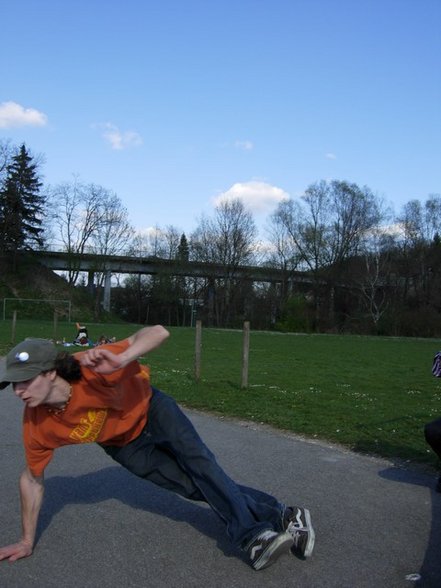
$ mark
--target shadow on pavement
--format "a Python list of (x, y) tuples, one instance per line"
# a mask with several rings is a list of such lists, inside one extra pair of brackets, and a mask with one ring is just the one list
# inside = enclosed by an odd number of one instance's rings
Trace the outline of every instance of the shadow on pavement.
[(40, 515), (37, 533), (37, 542), (51, 523), (52, 519), (68, 505), (73, 504), (92, 504), (99, 503), (109, 500), (116, 500), (130, 507), (191, 525), (201, 533), (215, 540), (219, 549), (228, 557), (241, 557), (242, 553), (234, 548), (229, 541), (222, 523), (205, 503), (201, 504), (186, 500), (173, 493), (156, 486), (131, 474), (119, 466), (111, 466), (98, 471), (76, 476), (56, 476), (49, 478), (45, 481), (45, 498)]
[[(431, 496), (432, 513), (430, 533), (423, 563), (419, 572), (421, 579), (412, 585), (422, 588), (440, 588), (441, 584), (441, 494), (434, 491), (434, 487), (437, 479), (433, 477), (430, 498)], [(404, 484), (410, 484), (422, 486), (427, 486), (427, 482), (431, 480), (428, 476), (424, 476), (398, 466), (387, 468), (379, 472), (380, 476), (391, 481)], [(409, 527), (409, 542), (412, 542), (412, 529)]]

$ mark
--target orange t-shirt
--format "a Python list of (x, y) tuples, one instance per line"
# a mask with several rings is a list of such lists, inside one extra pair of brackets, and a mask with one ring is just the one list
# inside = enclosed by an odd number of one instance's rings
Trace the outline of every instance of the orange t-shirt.
[[(148, 368), (135, 361), (111, 374), (99, 374), (88, 368), (82, 367), (82, 379), (72, 384), (72, 396), (65, 411), (58, 414), (49, 412), (47, 406), (43, 405), (32, 408), (25, 407), (23, 422), (23, 434), (26, 460), (29, 468), (34, 476), (41, 476), (52, 457), (55, 449), (65, 445), (96, 442), (112, 445), (123, 446), (137, 437), (141, 432), (147, 421), (147, 414), (152, 394)], [(128, 339), (105, 346), (116, 354), (123, 352), (129, 346)], [(74, 355), (78, 358), (86, 352), (82, 351)]]

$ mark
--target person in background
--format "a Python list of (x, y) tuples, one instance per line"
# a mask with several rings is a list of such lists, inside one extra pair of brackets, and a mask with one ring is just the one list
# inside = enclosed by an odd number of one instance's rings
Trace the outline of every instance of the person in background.
[[(426, 441), (441, 460), (441, 418), (439, 418), (426, 424), (424, 428), (424, 433)], [(436, 377), (441, 377), (441, 352), (437, 352), (434, 357), (432, 365), (432, 374)], [(440, 474), (435, 489), (437, 492), (441, 493), (441, 476)]]
[(262, 491), (235, 483), (218, 464), (214, 455), (203, 442), (189, 420), (171, 397), (151, 386), (149, 369), (137, 359), (161, 345), (170, 336), (166, 329), (158, 325), (144, 328), (126, 339), (80, 351), (72, 355), (64, 351), (59, 352), (52, 342), (44, 339), (27, 339), (12, 349), (7, 356), (3, 371), (0, 375), (0, 390), (11, 384), (15, 394), (24, 404), (23, 434), (26, 466), (20, 478), (20, 494), (22, 509), (22, 535), (17, 543), (0, 548), (0, 560), (14, 561), (32, 555), (36, 530), (44, 492), (44, 473), (56, 449), (64, 445), (96, 442), (117, 462), (134, 474), (188, 499), (207, 502), (225, 524), (227, 534), (234, 545), (246, 552), (253, 569), (260, 570), (273, 564), (281, 554), (290, 552), (304, 559), (312, 554), (315, 538), (309, 510), (299, 506), (286, 506), (274, 497)]
[[(441, 418), (440, 418), (426, 424), (424, 430), (425, 438), (427, 442), (438, 456), (441, 461)], [(439, 475), (435, 488), (436, 492), (441, 493), (441, 475)]]
[(89, 346), (90, 342), (89, 340), (87, 328), (79, 323), (76, 323), (77, 333), (76, 337), (73, 342), (74, 345), (86, 347), (87, 346)]

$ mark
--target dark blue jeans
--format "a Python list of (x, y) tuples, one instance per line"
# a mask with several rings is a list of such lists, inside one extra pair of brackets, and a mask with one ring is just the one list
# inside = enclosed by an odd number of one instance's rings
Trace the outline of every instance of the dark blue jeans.
[(441, 460), (441, 417), (435, 420), (426, 424), (424, 428), (424, 432), (427, 443), (431, 446), (434, 451), (438, 456)]
[(265, 530), (281, 531), (284, 506), (272, 496), (258, 490), (237, 484), (220, 467), (212, 453), (203, 442), (190, 421), (184, 414), (173, 399), (154, 388), (148, 419), (148, 423), (138, 438), (123, 447), (102, 445), (103, 449), (116, 461), (134, 474), (166, 489), (173, 491), (186, 498), (208, 503), (219, 517), (226, 523), (228, 536), (235, 545), (243, 548), (260, 533)]

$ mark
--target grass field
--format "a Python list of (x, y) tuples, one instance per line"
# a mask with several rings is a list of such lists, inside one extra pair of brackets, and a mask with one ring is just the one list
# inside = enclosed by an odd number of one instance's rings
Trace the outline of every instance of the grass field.
[[(439, 461), (426, 444), (423, 435), (423, 423), (441, 416), (441, 380), (431, 376), (432, 357), (441, 347), (441, 340), (426, 339), (365, 337), (357, 336), (285, 334), (251, 331), (250, 343), (248, 388), (241, 389), (242, 332), (203, 328), (201, 378), (197, 384), (194, 378), (195, 328), (170, 328), (171, 336), (164, 346), (150, 354), (145, 360), (151, 367), (153, 384), (174, 396), (183, 405), (273, 426), (312, 438), (340, 443), (357, 451), (437, 467)], [(53, 338), (55, 326), (49, 322), (17, 321), (15, 342), (29, 336)], [(89, 334), (94, 341), (102, 334), (122, 338), (138, 329), (137, 325), (88, 325)], [(11, 346), (11, 321), (0, 322), (0, 355), (4, 354)], [(57, 327), (56, 338), (72, 341), (76, 333), (74, 325), (59, 323)]]

